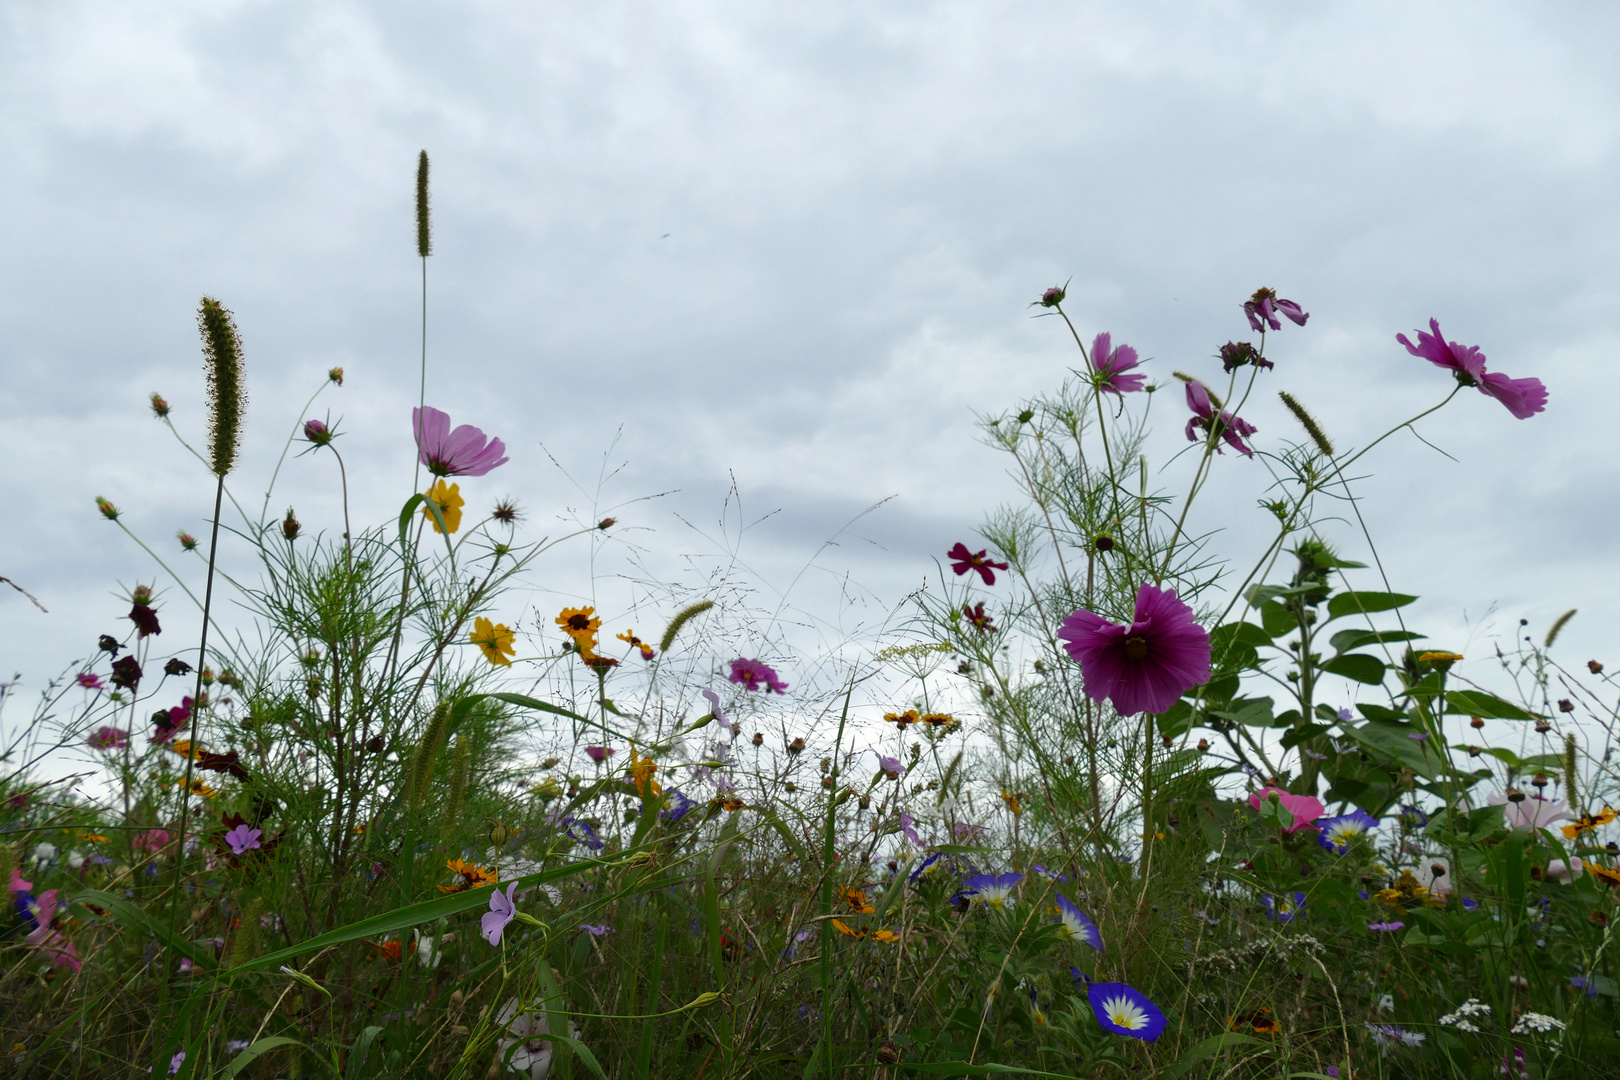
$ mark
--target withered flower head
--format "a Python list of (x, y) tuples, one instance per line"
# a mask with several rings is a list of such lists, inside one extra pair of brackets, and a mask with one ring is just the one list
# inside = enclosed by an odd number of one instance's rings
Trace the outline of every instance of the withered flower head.
[(510, 499), (504, 499), (497, 503), (492, 513), (492, 517), (504, 524), (513, 525), (522, 519), (522, 515), (516, 503)]
[(281, 523), (281, 527), (284, 537), (289, 541), (294, 541), (300, 535), (301, 525), (296, 518), (293, 508), (290, 507)]
[(150, 406), (155, 418), (164, 418), (168, 416), (170, 411), (170, 405), (160, 394), (153, 392), (150, 396)]

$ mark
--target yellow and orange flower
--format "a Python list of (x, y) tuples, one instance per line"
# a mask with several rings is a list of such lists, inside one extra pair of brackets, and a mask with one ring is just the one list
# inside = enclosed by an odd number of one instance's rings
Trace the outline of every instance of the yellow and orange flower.
[(617, 639), (623, 641), (639, 650), (642, 657), (645, 661), (651, 661), (656, 655), (655, 649), (635, 635), (633, 628), (617, 635)]
[(909, 725), (919, 722), (920, 718), (918, 711), (913, 708), (902, 713), (888, 713), (884, 715), (884, 721), (894, 723), (902, 730)]
[(870, 914), (875, 913), (875, 907), (869, 903), (866, 894), (862, 891), (845, 889), (840, 891), (840, 895), (855, 914)]
[(1601, 812), (1595, 815), (1584, 815), (1572, 824), (1561, 827), (1565, 839), (1574, 839), (1582, 832), (1589, 831), (1615, 820), (1617, 812), (1613, 809), (1606, 806)]
[(500, 666), (509, 666), (515, 651), (513, 630), (504, 624), (494, 623), (483, 617), (475, 618), (475, 627), (470, 636), (471, 643), (478, 646), (490, 663)]
[(1002, 790), (1000, 793), (1001, 798), (1015, 817), (1020, 817), (1023, 812), (1022, 800), (1023, 795)]
[(1620, 886), (1620, 871), (1599, 865), (1589, 861), (1584, 863), (1584, 868), (1598, 878), (1613, 886)]
[(837, 918), (831, 920), (832, 925), (840, 934), (857, 939), (861, 939), (866, 937), (866, 932), (863, 930), (857, 930), (852, 928)]
[(459, 529), (462, 516), (462, 509), (465, 503), (460, 493), (458, 484), (448, 484), (441, 478), (434, 486), (424, 493), (425, 498), (437, 506), (444, 521), (445, 529), (441, 529), (438, 522), (426, 506), (423, 510), (423, 515), (432, 526), (435, 532), (455, 534)]
[(932, 727), (938, 727), (949, 724), (954, 723), (954, 718), (951, 714), (933, 713), (928, 713), (920, 717), (921, 722)]
[(627, 770), (638, 793), (646, 800), (661, 795), (661, 787), (652, 779), (658, 768), (652, 757), (641, 757), (632, 745), (632, 756)]
[(730, 812), (734, 812), (739, 811), (745, 808), (746, 804), (743, 799), (735, 796), (729, 796), (720, 801), (720, 805), (723, 810)]
[(453, 893), (465, 891), (498, 881), (498, 871), (494, 868), (482, 868), (457, 858), (448, 860), (446, 865), (449, 870), (461, 876), (462, 881), (448, 886), (441, 885), (437, 888), (444, 893)]
[(874, 940), (885, 942), (895, 942), (901, 940), (901, 936), (892, 930), (884, 929), (879, 929), (871, 935)]

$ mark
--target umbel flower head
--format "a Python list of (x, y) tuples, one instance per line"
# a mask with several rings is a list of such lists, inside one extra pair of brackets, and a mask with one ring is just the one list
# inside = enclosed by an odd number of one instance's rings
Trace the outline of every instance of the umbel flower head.
[(500, 439), (487, 437), (479, 428), (463, 424), (452, 431), (449, 415), (432, 407), (412, 408), (413, 426), (419, 451), (419, 460), (436, 476), (483, 476), (510, 459), (504, 455), (504, 444)]
[(1185, 691), (1209, 679), (1211, 648), (1209, 636), (1198, 624), (1190, 608), (1178, 599), (1176, 592), (1144, 583), (1138, 591), (1133, 619), (1129, 625), (1114, 624), (1092, 612), (1079, 609), (1062, 622), (1058, 634), (1066, 651), (1081, 665), (1086, 693), (1094, 701), (1110, 700), (1119, 714), (1164, 713)]
[(1404, 334), (1398, 334), (1397, 339), (1410, 353), (1451, 371), (1461, 385), (1475, 387), (1482, 393), (1499, 400), (1516, 418), (1525, 419), (1544, 410), (1548, 397), (1544, 384), (1536, 378), (1513, 379), (1501, 374), (1486, 372), (1486, 358), (1477, 346), (1465, 347), (1456, 342), (1446, 342), (1435, 319), (1430, 319), (1432, 334), (1416, 331), (1419, 340), (1415, 346)]

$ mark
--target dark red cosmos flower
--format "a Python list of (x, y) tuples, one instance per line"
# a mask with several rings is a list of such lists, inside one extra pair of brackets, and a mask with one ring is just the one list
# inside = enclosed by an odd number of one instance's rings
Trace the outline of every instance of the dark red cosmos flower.
[(1160, 714), (1169, 709), (1185, 691), (1209, 679), (1211, 652), (1210, 637), (1198, 624), (1192, 610), (1171, 591), (1144, 583), (1139, 589), (1132, 621), (1126, 625), (1114, 624), (1092, 612), (1080, 609), (1065, 619), (1058, 632), (1066, 651), (1080, 663), (1087, 694), (1095, 701), (1110, 700), (1121, 716), (1144, 712)]
[(989, 633), (996, 632), (997, 628), (993, 623), (990, 616), (984, 611), (984, 605), (982, 603), (972, 606), (964, 606), (962, 613), (974, 627), (982, 632)]
[(147, 602), (137, 598), (133, 604), (128, 617), (135, 623), (139, 638), (161, 633), (159, 621), (155, 612)]
[(238, 780), (246, 781), (251, 777), (240, 761), (238, 752), (233, 751), (223, 754), (204, 751), (197, 759), (197, 767), (206, 770), (226, 773)]
[(141, 679), (143, 673), (139, 664), (133, 656), (125, 656), (112, 664), (110, 681), (115, 686), (126, 689), (133, 690)]
[(1004, 562), (995, 562), (988, 559), (987, 548), (971, 554), (962, 542), (957, 542), (947, 553), (947, 558), (953, 560), (953, 570), (957, 576), (962, 576), (970, 570), (976, 570), (981, 576), (985, 585), (991, 586), (995, 583), (994, 569), (1007, 570), (1009, 565)]

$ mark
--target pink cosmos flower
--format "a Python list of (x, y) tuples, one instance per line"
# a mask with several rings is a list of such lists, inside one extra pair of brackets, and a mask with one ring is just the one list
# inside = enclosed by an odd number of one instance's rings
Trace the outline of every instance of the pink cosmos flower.
[(779, 694), (785, 693), (787, 685), (770, 666), (756, 659), (737, 658), (731, 662), (729, 680), (744, 685), (748, 691), (758, 691), (762, 683), (767, 693), (773, 691)]
[(33, 888), (33, 883), (23, 879), (18, 869), (13, 867), (10, 873), (10, 877), (9, 888), (11, 892), (30, 892)]
[(952, 568), (957, 576), (962, 576), (970, 570), (978, 571), (986, 586), (993, 586), (995, 581), (993, 569), (1008, 570), (1008, 564), (1004, 562), (995, 562), (988, 559), (987, 548), (971, 554), (963, 542), (957, 542), (947, 553), (947, 558), (953, 561)]
[(415, 435), (421, 463), (435, 476), (483, 476), (510, 459), (504, 455), (504, 444), (500, 439), (487, 437), (481, 430), (470, 425), (462, 425), (451, 431), (449, 415), (430, 406), (412, 410)]
[(1110, 333), (1105, 332), (1097, 335), (1094, 339), (1090, 356), (1095, 386), (1101, 391), (1121, 396), (1126, 392), (1142, 391), (1146, 381), (1145, 375), (1128, 373), (1138, 366), (1138, 354), (1136, 348), (1123, 344), (1113, 348)]
[(589, 745), (584, 748), (586, 754), (595, 762), (600, 763), (615, 752), (614, 748), (605, 746), (595, 745)]
[(1196, 433), (1200, 428), (1206, 433), (1213, 429), (1229, 444), (1245, 456), (1253, 457), (1252, 451), (1242, 440), (1255, 433), (1257, 428), (1226, 410), (1215, 410), (1207, 389), (1198, 381), (1185, 383), (1187, 404), (1194, 414), (1187, 422), (1186, 434), (1189, 441), (1198, 442), (1202, 437)]
[(1397, 340), (1412, 354), (1451, 371), (1460, 384), (1476, 388), (1501, 402), (1515, 418), (1524, 419), (1544, 410), (1548, 397), (1544, 384), (1537, 378), (1512, 379), (1504, 375), (1486, 372), (1486, 358), (1477, 346), (1465, 347), (1456, 342), (1446, 343), (1435, 318), (1430, 319), (1431, 334), (1418, 331), (1418, 342), (1415, 346), (1404, 334), (1397, 334)]
[(1281, 314), (1300, 326), (1304, 326), (1309, 316), (1296, 302), (1279, 298), (1274, 290), (1262, 287), (1242, 306), (1254, 331), (1264, 332), (1268, 325), (1271, 330), (1280, 330), (1282, 326), (1276, 315)]
[(1289, 811), (1294, 819), (1294, 824), (1285, 830), (1289, 834), (1309, 828), (1317, 828), (1314, 822), (1324, 814), (1325, 808), (1324, 804), (1313, 796), (1294, 795), (1280, 788), (1269, 786), (1251, 795), (1249, 801), (1252, 808), (1259, 811), (1264, 801), (1275, 796), (1283, 808)]
[(1142, 712), (1158, 714), (1167, 711), (1185, 691), (1209, 679), (1211, 646), (1208, 634), (1198, 625), (1192, 611), (1174, 592), (1143, 583), (1137, 595), (1133, 620), (1129, 625), (1113, 624), (1091, 611), (1077, 610), (1062, 622), (1058, 634), (1067, 652), (1080, 663), (1087, 694), (1095, 701), (1110, 700), (1119, 713), (1126, 715)]
[(123, 729), (115, 728), (110, 726), (103, 726), (86, 739), (88, 746), (95, 749), (124, 749), (128, 744), (129, 731)]
[(105, 682), (97, 675), (92, 672), (81, 672), (75, 679), (79, 686), (87, 689), (98, 690), (105, 688)]
[(1511, 829), (1532, 831), (1547, 827), (1558, 821), (1569, 819), (1568, 808), (1562, 800), (1548, 800), (1538, 795), (1526, 797), (1519, 801), (1512, 801), (1506, 792), (1496, 792), (1487, 797), (1488, 804), (1504, 806), (1504, 821)]
[(52, 889), (40, 894), (36, 902), (35, 918), (38, 926), (27, 936), (27, 942), (45, 952), (56, 966), (78, 972), (83, 967), (73, 944), (50, 926), (59, 897), (58, 890)]
[(134, 839), (134, 848), (151, 852), (161, 852), (168, 844), (170, 839), (168, 831), (161, 829), (151, 829)]

